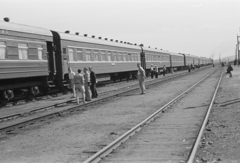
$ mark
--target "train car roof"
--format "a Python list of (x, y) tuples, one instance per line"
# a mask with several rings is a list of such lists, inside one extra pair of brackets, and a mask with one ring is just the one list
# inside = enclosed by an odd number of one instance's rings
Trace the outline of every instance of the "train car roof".
[[(77, 35), (60, 32), (56, 32), (61, 36), (59, 37), (63, 40), (73, 41), (77, 41), (81, 42), (97, 44), (111, 46), (126, 48), (138, 50), (142, 51), (141, 50), (140, 46), (136, 45), (131, 45), (117, 42), (106, 40), (95, 38), (88, 37)], [(144, 49), (142, 50), (149, 51), (163, 53), (168, 54), (169, 56), (168, 52), (162, 50), (149, 48), (145, 47), (141, 47)]]
[(171, 52), (170, 51), (170, 55), (179, 56), (183, 57), (185, 55), (182, 54)]
[(78, 35), (70, 34), (60, 32), (56, 32), (60, 35), (61, 40), (75, 41), (88, 43), (104, 45), (113, 46), (128, 48), (139, 50), (140, 50), (140, 47), (138, 46), (131, 45), (127, 44), (119, 43), (111, 41), (104, 40), (102, 39), (87, 37)]
[(50, 30), (42, 28), (36, 27), (25, 25), (15, 23), (0, 21), (0, 30), (16, 31), (18, 32), (27, 33), (41, 35), (48, 36), (52, 37), (52, 34)]
[(189, 56), (191, 56), (199, 59), (200, 57), (199, 56), (191, 55)]

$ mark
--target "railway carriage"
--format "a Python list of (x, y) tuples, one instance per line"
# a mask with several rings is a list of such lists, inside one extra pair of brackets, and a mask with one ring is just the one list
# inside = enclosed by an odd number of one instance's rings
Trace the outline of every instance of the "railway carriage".
[(147, 48), (144, 47), (143, 50), (145, 54), (146, 62), (146, 68), (147, 74), (150, 74), (150, 69), (151, 65), (157, 66), (160, 71), (164, 65), (169, 68), (170, 68), (171, 65), (170, 60), (170, 56), (169, 52), (167, 52), (162, 50)]
[(184, 63), (184, 55), (182, 54), (170, 52), (170, 57), (171, 55), (170, 59), (171, 63), (171, 67), (176, 70), (180, 70), (183, 69), (185, 64)]
[(205, 65), (205, 58), (204, 57), (200, 57), (200, 65), (203, 66)]
[(39, 93), (39, 89), (43, 87), (43, 86), (47, 86), (47, 82), (49, 74), (47, 55), (47, 44), (52, 42), (52, 36), (51, 31), (40, 28), (6, 22), (0, 21), (0, 99), (1, 97), (0, 103), (3, 104), (18, 94), (27, 94), (28, 97), (31, 97)]
[(85, 67), (93, 67), (94, 71), (96, 74), (98, 79), (105, 78), (109, 78), (115, 81), (115, 80), (125, 78), (129, 75), (129, 73), (137, 71), (136, 63), (140, 62), (140, 47), (131, 45), (98, 39), (90, 38), (77, 35), (69, 34), (58, 32), (53, 32), (54, 36), (54, 44), (60, 46), (57, 46), (57, 51), (62, 52), (62, 54), (58, 54), (58, 56), (62, 57), (62, 61), (58, 63), (57, 68), (60, 69), (59, 74), (61, 76), (61, 80), (59, 76), (59, 81), (64, 87), (68, 77), (68, 70), (67, 72), (68, 67), (72, 67), (73, 71), (77, 72), (77, 69), (82, 69)]
[(174, 53), (166, 51), (133, 45), (111, 40), (111, 41), (95, 38), (86, 37), (72, 34), (53, 31), (41, 28), (34, 27), (7, 22), (0, 21), (0, 104), (4, 105), (8, 101), (16, 97), (25, 96), (32, 98), (41, 91), (44, 93), (48, 92), (50, 87), (56, 87), (63, 92), (66, 91), (68, 84), (68, 68), (71, 67), (76, 73), (78, 69), (82, 69), (85, 67), (93, 67), (98, 79), (104, 79), (109, 78), (114, 81), (120, 79), (129, 78), (130, 75), (136, 75), (137, 71), (137, 63), (141, 62), (147, 73), (150, 71), (150, 64), (156, 65), (160, 70), (165, 65), (168, 69), (173, 68), (180, 69), (188, 65), (199, 63), (203, 65), (212, 63), (210, 59), (188, 55)]

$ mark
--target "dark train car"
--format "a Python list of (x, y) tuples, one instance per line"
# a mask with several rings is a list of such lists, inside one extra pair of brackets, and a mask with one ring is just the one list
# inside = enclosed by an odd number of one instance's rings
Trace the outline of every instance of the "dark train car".
[(0, 93), (1, 103), (5, 103), (7, 101), (11, 99), (16, 95), (25, 93), (29, 96), (33, 96), (39, 93), (39, 89), (43, 87), (44, 85), (47, 86), (47, 79), (49, 75), (49, 71), (47, 53), (47, 43), (51, 44), (53, 42), (51, 33), (49, 30), (23, 25), (7, 22), (0, 21)]

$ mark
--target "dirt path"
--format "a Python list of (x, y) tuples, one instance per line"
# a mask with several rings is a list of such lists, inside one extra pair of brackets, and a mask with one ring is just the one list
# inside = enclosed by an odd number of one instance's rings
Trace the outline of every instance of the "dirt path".
[(21, 162), (28, 163), (38, 163), (42, 162), (47, 163), (68, 163), (81, 162), (105, 145), (106, 145), (142, 120), (164, 104), (177, 94), (184, 90), (209, 72), (213, 70), (212, 68), (208, 69), (183, 78), (162, 84), (158, 86), (147, 88), (147, 95), (139, 95), (140, 91), (131, 93), (131, 94), (114, 99), (105, 103), (90, 107), (81, 112), (81, 113), (70, 116), (62, 117), (58, 117), (48, 124), (34, 130), (30, 130), (4, 140), (0, 141), (0, 162), (5, 163), (17, 163)]
[[(240, 68), (235, 66), (234, 69), (232, 78), (229, 78), (229, 74), (225, 74), (222, 82), (221, 87), (216, 99), (215, 104), (212, 110), (208, 124), (206, 128), (202, 142), (202, 144), (198, 150), (196, 162), (204, 163), (207, 162), (211, 162), (234, 163), (240, 163), (240, 106), (239, 108), (240, 100)], [(233, 100), (239, 100), (236, 102)]]

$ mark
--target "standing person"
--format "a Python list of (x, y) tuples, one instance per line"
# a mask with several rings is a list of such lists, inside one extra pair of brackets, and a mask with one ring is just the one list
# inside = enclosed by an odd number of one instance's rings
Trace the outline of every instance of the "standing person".
[(154, 76), (154, 68), (152, 63), (150, 69), (151, 76), (152, 80)]
[(97, 84), (96, 75), (94, 72), (93, 70), (92, 72), (92, 67), (89, 67), (90, 75), (90, 80), (91, 84), (90, 87), (92, 94), (92, 98), (97, 98), (98, 94), (96, 88), (96, 82)]
[(84, 85), (85, 91), (86, 101), (91, 101), (91, 93), (89, 88), (90, 84), (90, 73), (89, 73), (87, 68), (84, 68), (84, 78), (85, 82)]
[(192, 66), (188, 65), (188, 70), (189, 74), (191, 71), (191, 67)]
[(165, 76), (166, 72), (166, 68), (164, 64), (163, 69), (163, 76)]
[(231, 71), (233, 71), (233, 69), (230, 63), (228, 64), (227, 73), (231, 74), (230, 75), (229, 77), (232, 77), (232, 75)]
[(82, 74), (81, 73), (81, 69), (78, 69), (78, 74), (74, 76), (74, 81), (75, 85), (76, 93), (77, 104), (79, 105), (80, 92), (81, 92), (83, 100), (83, 103), (86, 103), (85, 99), (85, 95), (84, 82), (84, 78)]
[(69, 66), (68, 70), (69, 74), (69, 83), (70, 87), (72, 90), (73, 94), (72, 98), (75, 98), (76, 96), (75, 88), (74, 79), (75, 74)]
[(155, 78), (158, 78), (158, 68), (156, 64), (154, 69), (155, 73)]
[(137, 63), (138, 70), (138, 74), (137, 72), (138, 76), (139, 83), (142, 93), (140, 94), (145, 94), (146, 93), (145, 82), (144, 82), (146, 74), (145, 76), (145, 70), (141, 67), (140, 63)]

